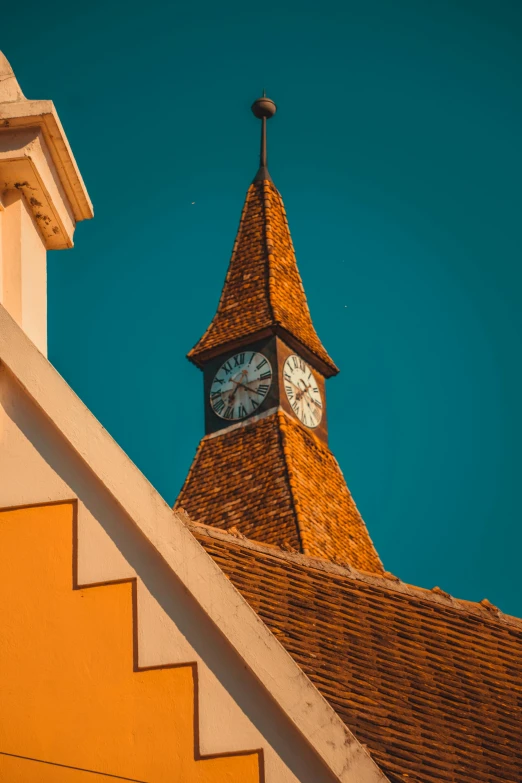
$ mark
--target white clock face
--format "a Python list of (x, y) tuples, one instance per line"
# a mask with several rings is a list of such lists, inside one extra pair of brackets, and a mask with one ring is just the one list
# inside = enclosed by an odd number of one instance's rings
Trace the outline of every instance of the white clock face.
[(267, 396), (272, 382), (272, 369), (269, 361), (263, 354), (251, 351), (237, 353), (224, 362), (214, 377), (210, 391), (210, 403), (213, 410), (219, 417), (233, 421), (243, 419), (256, 411)]
[(283, 377), (286, 394), (294, 413), (304, 425), (310, 428), (316, 428), (321, 421), (323, 412), (323, 403), (317, 382), (309, 366), (298, 355), (291, 355), (286, 360), (283, 369)]

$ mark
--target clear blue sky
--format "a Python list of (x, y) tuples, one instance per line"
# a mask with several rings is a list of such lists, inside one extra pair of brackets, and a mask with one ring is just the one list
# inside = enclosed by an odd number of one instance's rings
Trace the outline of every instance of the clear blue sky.
[(239, 3), (93, 2), (78, 4), (56, 0), (50, 7), (28, 0), (3, 8), (0, 41), (28, 97), (54, 99), (95, 206), (95, 220), (77, 227), (75, 250), (51, 254), (49, 265), (50, 357), (57, 368), (170, 504), (175, 500), (203, 431), (202, 377), (184, 357), (214, 314), (247, 188), (256, 170), (259, 128), (248, 107), (264, 87), (280, 108), (269, 128), (270, 171), (285, 200), (300, 267), (316, 328), (342, 373), (327, 384), (331, 444), (386, 567), (406, 581), (478, 601), (485, 596), (507, 612), (522, 616), (520, 495), (522, 467), (521, 355), (522, 5), (519, 1), (451, 0), (423, 3), (413, 0)]

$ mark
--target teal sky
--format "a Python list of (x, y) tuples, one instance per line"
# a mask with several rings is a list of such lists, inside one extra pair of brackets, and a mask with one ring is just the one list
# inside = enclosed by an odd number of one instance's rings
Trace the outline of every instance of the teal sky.
[(170, 504), (174, 502), (203, 431), (202, 377), (184, 357), (214, 315), (246, 190), (256, 171), (259, 127), (248, 108), (264, 87), (280, 108), (269, 126), (269, 168), (285, 202), (300, 268), (316, 328), (342, 373), (328, 383), (330, 443), (387, 569), (413, 584), (441, 587), (459, 598), (487, 598), (506, 612), (522, 616), (521, 554), (522, 392), (522, 236), (522, 3), (503, 0), (393, 0), (243, 3), (91, 2), (80, 5), (56, 0), (47, 8), (31, 0), (3, 8), (0, 42), (28, 98), (53, 98), (93, 201), (96, 219), (78, 226), (74, 251), (51, 253), (49, 261), (50, 360)]

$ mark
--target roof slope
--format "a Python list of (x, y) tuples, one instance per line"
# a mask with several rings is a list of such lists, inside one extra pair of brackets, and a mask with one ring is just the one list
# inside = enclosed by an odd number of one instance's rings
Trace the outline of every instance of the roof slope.
[(267, 330), (282, 330), (295, 339), (324, 364), (324, 374), (331, 375), (337, 373), (337, 368), (324, 348), (314, 328), (296, 261), (285, 210), (280, 194), (270, 180), (253, 181), (248, 190), (232, 255), (218, 309), (207, 331), (187, 356), (199, 366), (207, 359), (239, 340), (256, 335)]
[(281, 411), (277, 411), (266, 417), (202, 438), (192, 466), (175, 506), (184, 509), (192, 520), (225, 529), (235, 527), (246, 537), (269, 544), (291, 548), (310, 555), (344, 561), (355, 567), (382, 574), (383, 568), (363, 521), (351, 496), (338, 463), (326, 445), (298, 423)]
[(522, 779), (522, 622), (502, 615), (496, 609), (466, 602), (380, 577), (365, 575), (320, 561), (284, 553), (194, 525), (195, 535), (360, 741), (366, 745), (392, 783), (519, 783)]

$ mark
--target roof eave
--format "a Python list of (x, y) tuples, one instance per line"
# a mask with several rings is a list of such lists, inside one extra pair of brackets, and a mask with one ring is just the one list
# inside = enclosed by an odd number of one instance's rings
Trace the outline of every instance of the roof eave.
[(198, 349), (198, 343), (187, 355), (188, 360), (202, 370), (207, 363), (218, 356), (228, 353), (249, 343), (275, 335), (279, 337), (297, 352), (326, 378), (332, 377), (338, 374), (339, 370), (332, 360), (327, 362), (280, 324), (272, 324), (267, 327), (244, 335), (236, 339), (220, 343), (207, 349)]

